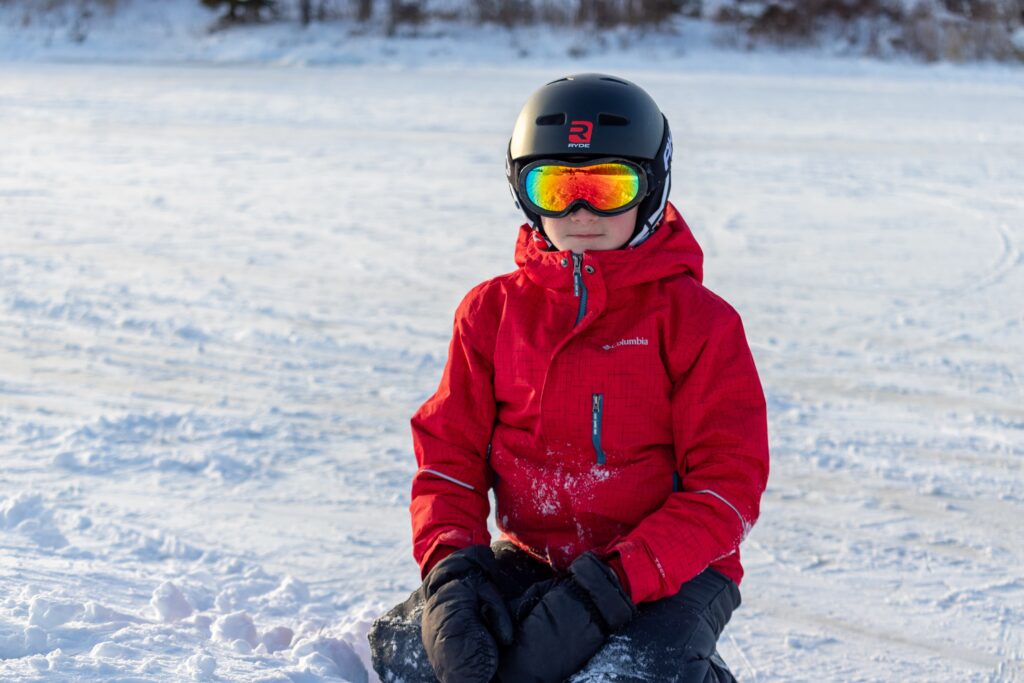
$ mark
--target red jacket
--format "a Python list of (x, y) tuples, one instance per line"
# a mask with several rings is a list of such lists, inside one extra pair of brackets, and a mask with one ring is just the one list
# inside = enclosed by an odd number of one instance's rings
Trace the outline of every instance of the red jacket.
[(413, 552), (423, 574), (452, 549), (490, 542), (488, 489), (494, 488), (497, 525), (503, 537), (560, 570), (588, 549), (611, 562), (637, 604), (670, 595), (709, 565), (739, 582), (743, 575), (738, 546), (757, 519), (768, 474), (766, 407), (762, 389), (737, 311), (701, 284), (703, 254), (684, 220), (670, 202), (662, 226), (641, 245), (623, 250), (587, 251), (575, 258), (571, 251), (548, 251), (526, 223), (520, 229), (515, 256), (518, 269), (475, 286), (458, 305), (448, 360), (437, 392), (418, 409), (411, 421), (418, 470), (412, 483)]

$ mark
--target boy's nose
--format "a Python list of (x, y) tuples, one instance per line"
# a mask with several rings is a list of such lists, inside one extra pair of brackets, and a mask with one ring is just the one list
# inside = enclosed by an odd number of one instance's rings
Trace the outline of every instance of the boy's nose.
[(569, 217), (576, 223), (588, 223), (592, 222), (598, 218), (598, 216), (582, 206), (579, 206), (570, 212)]

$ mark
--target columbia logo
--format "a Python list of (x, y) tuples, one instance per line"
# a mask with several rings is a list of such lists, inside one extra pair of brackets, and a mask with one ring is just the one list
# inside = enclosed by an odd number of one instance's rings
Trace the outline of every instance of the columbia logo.
[(601, 346), (605, 350), (610, 350), (617, 347), (624, 346), (647, 346), (649, 343), (647, 338), (639, 337), (635, 337), (633, 338), (624, 338), (613, 344), (608, 344)]

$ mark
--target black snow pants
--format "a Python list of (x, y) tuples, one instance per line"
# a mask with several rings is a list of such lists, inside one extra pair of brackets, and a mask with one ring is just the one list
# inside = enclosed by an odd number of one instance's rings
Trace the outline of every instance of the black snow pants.
[[(683, 585), (676, 595), (638, 605), (638, 615), (622, 630), (612, 635), (583, 669), (568, 679), (566, 683), (735, 683), (735, 679), (717, 652), (717, 639), (741, 601), (738, 587), (731, 579), (710, 568)], [(383, 683), (437, 683), (421, 641), (420, 622), (423, 609), (422, 589), (417, 589), (406, 600), (375, 621), (369, 633), (373, 666)], [(539, 562), (507, 541), (498, 541), (492, 547), (504, 579), (499, 587), (507, 601), (518, 596), (534, 583), (553, 577), (554, 571), (546, 564)]]

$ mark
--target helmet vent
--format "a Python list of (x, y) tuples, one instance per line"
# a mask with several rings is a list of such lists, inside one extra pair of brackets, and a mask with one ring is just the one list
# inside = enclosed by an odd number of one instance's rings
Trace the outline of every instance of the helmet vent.
[(629, 84), (621, 80), (615, 78), (609, 77), (602, 77), (598, 80), (608, 81), (628, 86)]
[(629, 124), (629, 120), (625, 117), (618, 115), (606, 113), (599, 113), (598, 118), (598, 124), (606, 126), (624, 126)]
[(555, 83), (563, 82), (564, 81), (571, 80), (570, 78), (562, 77), (564, 78), (557, 79), (547, 83), (547, 84), (544, 85), (551, 85)]
[(556, 114), (550, 114), (541, 116), (536, 119), (536, 125), (540, 126), (557, 125), (564, 125), (566, 121), (566, 113), (558, 113)]

